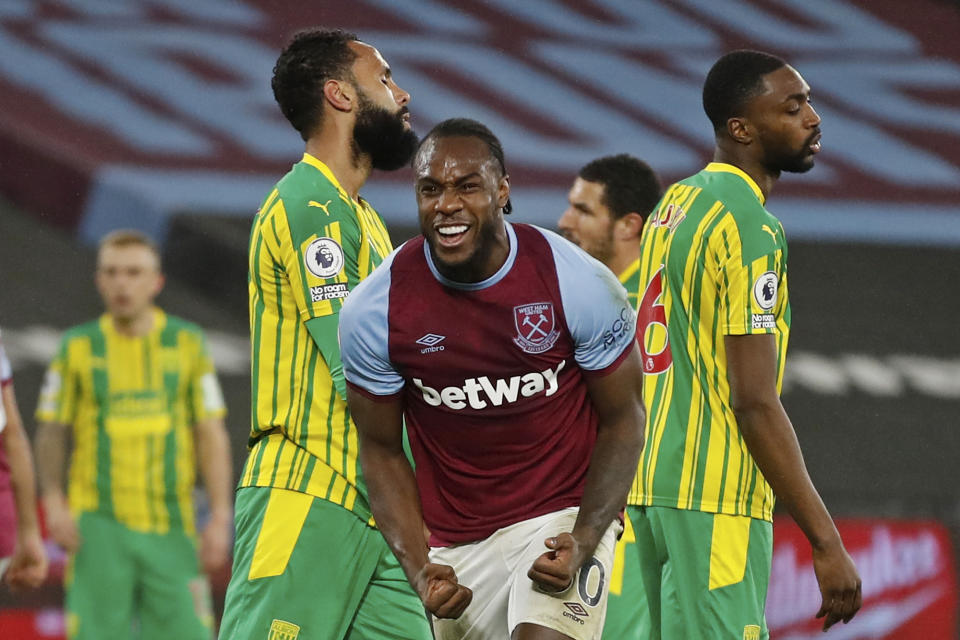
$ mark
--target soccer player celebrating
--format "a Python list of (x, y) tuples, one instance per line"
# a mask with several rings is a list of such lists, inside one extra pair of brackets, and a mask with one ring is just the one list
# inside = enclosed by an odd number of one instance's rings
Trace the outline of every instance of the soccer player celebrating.
[[(223, 397), (199, 327), (162, 311), (153, 304), (163, 285), (159, 253), (149, 239), (135, 231), (115, 231), (102, 239), (97, 260), (96, 283), (107, 310), (100, 318), (68, 330), (46, 374), (37, 409), (36, 455), (46, 521), (51, 537), (71, 554), (66, 587), (67, 636), (74, 640), (130, 637), (133, 621), (138, 619), (142, 638), (208, 639), (212, 632), (213, 618), (207, 581), (200, 572), (218, 569), (228, 560), (232, 473)], [(198, 460), (210, 505), (210, 519), (196, 545), (192, 492)], [(69, 480), (64, 483), (67, 431), (73, 429)]]
[(626, 289), (632, 306), (636, 308), (640, 266), (639, 259), (641, 233), (645, 220), (662, 195), (662, 186), (656, 173), (644, 162), (627, 154), (596, 158), (581, 169), (568, 194), (569, 205), (558, 221), (558, 228), (562, 235), (611, 269)]
[(791, 317), (787, 287), (787, 249), (781, 224), (763, 206), (781, 172), (809, 171), (820, 148), (820, 119), (810, 103), (810, 88), (798, 72), (778, 57), (754, 51), (735, 51), (720, 58), (709, 71), (703, 90), (703, 105), (716, 133), (715, 160), (699, 173), (670, 187), (644, 227), (641, 250), (641, 290), (637, 324), (645, 375), (643, 396), (650, 410), (646, 430), (647, 445), (628, 501), (637, 545), (625, 558), (642, 576), (644, 598), (652, 625), (630, 638), (768, 638), (764, 607), (771, 564), (773, 495), (779, 497), (810, 541), (823, 601), (818, 616), (825, 616), (824, 628), (852, 618), (861, 605), (860, 579), (829, 514), (808, 476), (794, 430), (779, 398)]
[(47, 575), (47, 558), (41, 537), (36, 510), (36, 495), (33, 463), (28, 440), (14, 395), (11, 365), (0, 341), (0, 577), (4, 577), (8, 585), (17, 590), (38, 587)]
[[(605, 264), (618, 278), (627, 291), (631, 306), (637, 308), (640, 277), (640, 253), (641, 235), (645, 221), (662, 196), (662, 187), (658, 175), (645, 163), (627, 153), (595, 159), (581, 169), (568, 194), (569, 205), (558, 221), (558, 228), (565, 237)], [(625, 563), (625, 557), (635, 537), (628, 510), (624, 515), (624, 530), (616, 545), (614, 569), (610, 577), (608, 606), (602, 637), (612, 640), (634, 638), (644, 623), (645, 608), (637, 605), (637, 594), (643, 589), (636, 563)]]
[[(600, 638), (621, 507), (642, 445), (639, 353), (634, 338), (634, 316), (623, 289), (607, 268), (553, 233), (526, 225), (505, 223), (510, 191), (500, 142), (485, 126), (472, 120), (456, 119), (440, 123), (427, 135), (414, 160), (415, 186), (422, 236), (403, 244), (351, 295), (343, 309), (340, 335), (350, 403), (360, 436), (360, 454), (375, 519), (434, 621), (434, 630), (439, 640)], [(416, 464), (415, 476), (401, 446), (404, 416)], [(429, 547), (424, 542), (424, 524), (429, 531)]]
[(236, 497), (236, 538), (233, 573), (227, 592), (220, 638), (292, 639), (296, 638), (429, 640), (429, 627), (423, 608), (373, 522), (357, 457), (357, 433), (347, 409), (337, 330), (340, 307), (350, 291), (376, 267), (392, 248), (381, 218), (358, 193), (373, 169), (395, 170), (409, 162), (418, 141), (408, 122), (409, 95), (394, 82), (389, 65), (375, 48), (342, 31), (312, 30), (297, 34), (280, 55), (273, 72), (272, 88), (280, 109), (307, 144), (302, 160), (272, 189), (254, 220), (249, 253), (249, 295), (252, 348), (252, 416), (251, 447)]

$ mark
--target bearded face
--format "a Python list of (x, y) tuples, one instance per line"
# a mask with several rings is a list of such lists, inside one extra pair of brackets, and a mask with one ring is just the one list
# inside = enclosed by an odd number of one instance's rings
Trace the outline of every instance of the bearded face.
[(353, 132), (353, 148), (355, 159), (361, 154), (369, 155), (374, 169), (389, 171), (399, 169), (409, 162), (419, 142), (415, 133), (407, 128), (403, 118), (408, 112), (406, 105), (392, 112), (375, 104), (360, 90), (359, 95), (359, 109)]

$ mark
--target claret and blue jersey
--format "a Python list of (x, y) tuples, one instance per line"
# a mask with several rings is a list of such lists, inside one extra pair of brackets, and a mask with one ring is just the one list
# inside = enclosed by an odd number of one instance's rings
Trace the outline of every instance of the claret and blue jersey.
[(374, 399), (402, 395), (425, 521), (432, 533), (431, 545), (445, 545), (482, 539), (504, 526), (579, 503), (597, 430), (597, 415), (588, 397), (585, 377), (613, 371), (631, 350), (636, 318), (621, 284), (606, 267), (557, 235), (529, 225), (505, 223), (511, 248), (505, 264), (488, 280), (471, 284), (451, 282), (438, 273), (423, 237), (408, 241), (353, 291), (341, 311), (340, 336), (345, 375), (352, 388)]

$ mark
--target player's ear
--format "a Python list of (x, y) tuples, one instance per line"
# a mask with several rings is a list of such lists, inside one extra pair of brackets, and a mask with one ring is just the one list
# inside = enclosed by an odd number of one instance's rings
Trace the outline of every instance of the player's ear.
[(165, 277), (163, 273), (159, 273), (155, 282), (153, 295), (155, 296), (159, 294), (162, 290), (165, 285)]
[(634, 212), (630, 212), (619, 218), (616, 223), (615, 228), (615, 232), (617, 239), (624, 240), (631, 240), (637, 238), (641, 235), (644, 222), (644, 218), (638, 213)]
[(497, 208), (504, 208), (507, 204), (509, 200), (510, 188), (509, 175), (505, 175), (499, 179), (497, 194)]
[(328, 79), (323, 86), (323, 95), (327, 102), (336, 110), (347, 112), (351, 110), (353, 102), (353, 92), (352, 88), (348, 83), (335, 79)]
[(726, 129), (729, 136), (737, 143), (748, 145), (753, 141), (753, 132), (752, 127), (747, 119), (742, 117), (733, 117), (728, 120)]

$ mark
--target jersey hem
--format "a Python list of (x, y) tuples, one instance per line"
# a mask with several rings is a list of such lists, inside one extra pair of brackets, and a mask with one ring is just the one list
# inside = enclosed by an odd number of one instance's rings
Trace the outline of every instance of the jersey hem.
[(723, 509), (722, 507), (717, 509), (699, 508), (686, 508), (677, 506), (677, 498), (655, 498), (651, 500), (645, 501), (633, 499), (633, 500), (628, 499), (626, 507), (654, 507), (669, 508), (686, 511), (693, 511), (705, 513), (720, 514), (747, 517), (754, 519), (770, 522), (773, 520), (772, 508), (769, 516), (765, 516), (752, 513), (748, 513), (735, 509)]

